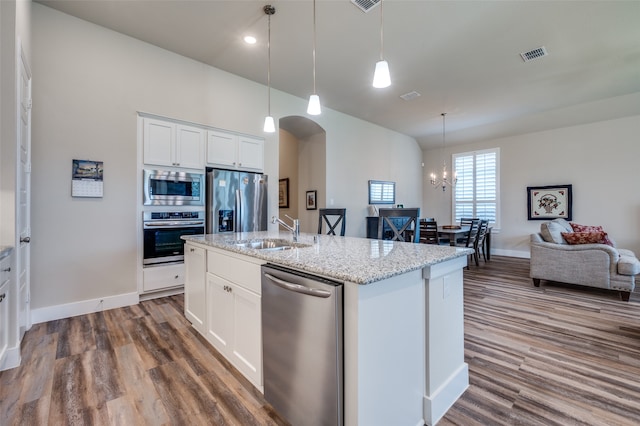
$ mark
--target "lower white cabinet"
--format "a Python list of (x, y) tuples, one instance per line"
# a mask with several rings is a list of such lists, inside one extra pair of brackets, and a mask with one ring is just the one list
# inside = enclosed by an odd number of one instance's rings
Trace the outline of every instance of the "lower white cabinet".
[(206, 267), (206, 250), (202, 248), (187, 245), (184, 252), (185, 268), (185, 284), (187, 281), (190, 285), (185, 285), (185, 316), (193, 325), (198, 330), (202, 333), (206, 333), (206, 285), (205, 281)]
[(4, 361), (9, 341), (9, 317), (10, 285), (10, 266), (11, 262), (10, 257), (5, 257), (0, 263), (0, 342), (0, 366), (2, 366)]
[[(185, 249), (185, 260), (187, 277), (185, 285), (185, 316), (201, 334), (259, 390), (263, 392), (262, 365), (261, 297), (260, 272), (261, 262), (256, 259), (234, 254), (228, 255), (216, 249), (207, 250), (187, 242)], [(198, 324), (204, 323), (204, 327)]]

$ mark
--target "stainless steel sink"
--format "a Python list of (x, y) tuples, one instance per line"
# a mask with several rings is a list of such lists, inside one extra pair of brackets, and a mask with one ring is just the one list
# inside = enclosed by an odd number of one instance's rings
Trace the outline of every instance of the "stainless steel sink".
[(290, 241), (279, 239), (263, 239), (261, 240), (256, 240), (233, 243), (236, 247), (253, 249), (258, 250), (268, 250), (272, 251), (289, 250), (296, 248), (308, 247), (311, 245), (296, 243)]

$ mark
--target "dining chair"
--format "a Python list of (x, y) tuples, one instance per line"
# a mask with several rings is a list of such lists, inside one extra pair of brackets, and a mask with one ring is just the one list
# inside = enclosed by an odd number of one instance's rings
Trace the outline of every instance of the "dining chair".
[(469, 232), (462, 237), (456, 240), (456, 245), (467, 247), (473, 247), (474, 240), (477, 234), (480, 223), (480, 219), (476, 219), (474, 218), (469, 221), (467, 225), (462, 225), (462, 219), (461, 222), (461, 226), (470, 226)]
[(479, 258), (480, 250), (482, 250), (483, 259), (486, 263), (487, 260), (484, 245), (484, 241), (488, 230), (489, 220), (481, 220), (479, 226), (478, 231), (474, 240), (473, 246), (474, 252), (473, 256), (477, 267), (479, 264)]
[[(464, 217), (460, 219), (460, 226), (463, 227), (467, 226), (472, 227), (473, 221), (480, 221), (480, 218), (464, 218)], [(473, 241), (469, 239), (469, 234), (466, 234), (466, 235), (462, 237), (457, 239), (456, 243), (464, 243), (468, 247), (472, 242)]]
[(440, 240), (438, 232), (438, 226), (436, 220), (432, 220), (428, 221), (420, 221), (420, 237), (419, 242), (425, 244), (433, 244), (438, 245), (440, 244)]
[[(412, 242), (418, 243), (420, 236), (419, 218), (420, 212), (420, 208), (405, 208), (385, 209), (381, 208), (379, 211), (378, 232), (378, 239), (383, 239), (385, 224), (392, 231), (391, 240), (398, 241), (406, 241), (404, 234), (413, 225), (413, 233)], [(403, 219), (405, 220), (399, 228), (395, 225), (398, 223), (392, 219)]]
[(324, 209), (319, 209), (318, 234), (322, 234), (323, 221), (326, 225), (327, 235), (336, 235), (335, 231), (338, 225), (341, 224), (340, 232), (340, 236), (344, 236), (346, 227), (346, 208), (330, 208), (332, 209), (322, 208)]

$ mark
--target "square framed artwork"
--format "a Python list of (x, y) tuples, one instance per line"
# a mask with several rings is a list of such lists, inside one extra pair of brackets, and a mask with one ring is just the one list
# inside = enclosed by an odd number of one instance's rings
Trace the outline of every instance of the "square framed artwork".
[(316, 200), (317, 192), (316, 190), (306, 191), (306, 209), (309, 210), (316, 210), (317, 208)]
[(566, 185), (534, 186), (527, 188), (527, 196), (528, 220), (547, 220), (561, 218), (568, 220), (572, 220), (572, 184)]

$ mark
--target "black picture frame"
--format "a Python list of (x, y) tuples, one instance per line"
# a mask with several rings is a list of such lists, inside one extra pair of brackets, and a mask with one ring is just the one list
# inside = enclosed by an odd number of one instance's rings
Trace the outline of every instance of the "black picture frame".
[(528, 220), (550, 220), (558, 218), (562, 218), (569, 221), (572, 220), (572, 184), (565, 184), (563, 185), (531, 186), (527, 188), (527, 200)]
[(289, 178), (279, 179), (279, 208), (289, 208)]
[(311, 191), (306, 191), (306, 209), (309, 210), (316, 210), (317, 208), (317, 201), (316, 203), (317, 197), (317, 191), (315, 190), (309, 190)]

